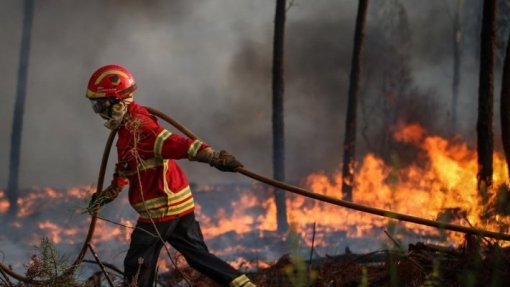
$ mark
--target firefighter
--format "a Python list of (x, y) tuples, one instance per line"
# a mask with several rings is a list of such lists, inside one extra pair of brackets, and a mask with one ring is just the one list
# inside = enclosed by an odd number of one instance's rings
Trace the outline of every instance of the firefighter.
[(91, 101), (94, 112), (106, 120), (105, 127), (118, 131), (117, 149), (118, 159), (112, 181), (109, 187), (93, 195), (88, 207), (89, 213), (97, 212), (100, 207), (116, 198), (125, 185), (129, 184), (129, 202), (139, 215), (137, 225), (131, 236), (130, 246), (124, 261), (126, 283), (137, 282), (138, 286), (152, 286), (155, 276), (155, 270), (159, 253), (165, 242), (169, 243), (184, 256), (190, 266), (212, 279), (222, 286), (237, 287), (250, 287), (255, 286), (247, 276), (238, 271), (222, 260), (210, 253), (204, 241), (199, 224), (195, 219), (193, 198), (187, 178), (174, 160), (183, 159), (207, 163), (220, 170), (233, 172), (237, 168), (243, 166), (236, 158), (225, 151), (216, 151), (206, 144), (198, 140), (193, 140), (170, 132), (159, 125), (156, 118), (142, 106), (133, 101), (133, 94), (137, 87), (133, 75), (126, 68), (116, 65), (106, 65), (94, 72), (89, 81), (86, 97)]

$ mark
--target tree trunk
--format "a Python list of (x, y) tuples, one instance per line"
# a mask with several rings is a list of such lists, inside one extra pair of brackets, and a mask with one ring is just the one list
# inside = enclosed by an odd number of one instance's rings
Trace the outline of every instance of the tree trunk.
[(24, 109), (26, 96), (27, 77), (29, 60), (31, 33), (33, 19), (34, 5), (34, 0), (25, 0), (24, 7), (23, 25), (22, 32), (20, 54), (18, 73), (17, 90), (15, 103), (11, 136), (11, 145), (7, 196), (10, 204), (9, 213), (11, 216), (17, 212), (18, 187), (21, 146), (21, 141), (23, 122)]
[(454, 35), (453, 40), (453, 61), (454, 59), (453, 68), (452, 97), (451, 111), (452, 115), (452, 122), (451, 124), (452, 128), (451, 132), (454, 133), (457, 127), (457, 116), (458, 96), (458, 92), (460, 81), (461, 52), (462, 27), (461, 18), (463, 7), (463, 0), (457, 0), (457, 6), (455, 12), (453, 27), (453, 31)]
[(501, 98), (500, 110), (502, 135), (502, 141), (507, 163), (507, 168), (510, 174), (510, 35), (507, 44), (507, 48), (504, 63), (502, 79)]
[(479, 86), (479, 104), (478, 111), (477, 134), (478, 168), (477, 178), (479, 191), (483, 198), (486, 199), (486, 189), (492, 185), (493, 163), (493, 106), (494, 82), (495, 43), (496, 35), (495, 30), (497, 9), (496, 4), (497, 0), (484, 0), (481, 40), (480, 61)]
[[(284, 151), (284, 120), (283, 116), (284, 110), (283, 104), (284, 88), (284, 37), (286, 10), (286, 0), (276, 0), (275, 26), (273, 48), (273, 69), (272, 73), (273, 111), (272, 117), (273, 133), (273, 171), (275, 179), (281, 181), (285, 180)], [(284, 232), (288, 230), (287, 213), (286, 215), (285, 191), (277, 189), (275, 192), (275, 197), (277, 212), (277, 228), (279, 232)]]
[(354, 37), (354, 44), (352, 58), (350, 77), (350, 81), (346, 121), (346, 126), (344, 142), (343, 171), (342, 190), (344, 199), (351, 201), (354, 182), (354, 168), (355, 158), (356, 136), (356, 115), (361, 67), (362, 56), (366, 19), (368, 4), (368, 0), (360, 0), (359, 4)]

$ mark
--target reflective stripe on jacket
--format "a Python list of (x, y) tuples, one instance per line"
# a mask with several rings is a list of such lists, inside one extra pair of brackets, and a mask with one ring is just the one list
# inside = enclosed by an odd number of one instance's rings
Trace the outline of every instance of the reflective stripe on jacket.
[(187, 158), (192, 160), (200, 150), (208, 146), (200, 141), (187, 138), (170, 132), (159, 125), (155, 117), (150, 114), (145, 108), (135, 103), (131, 103), (128, 107), (128, 111), (118, 132), (117, 150), (118, 154), (118, 161), (114, 178), (115, 184), (122, 186), (128, 182), (122, 179), (129, 179), (129, 199), (130, 203), (140, 216), (138, 222), (150, 222), (151, 217), (155, 222), (166, 221), (193, 211), (194, 203), (188, 180), (185, 175), (174, 160)]

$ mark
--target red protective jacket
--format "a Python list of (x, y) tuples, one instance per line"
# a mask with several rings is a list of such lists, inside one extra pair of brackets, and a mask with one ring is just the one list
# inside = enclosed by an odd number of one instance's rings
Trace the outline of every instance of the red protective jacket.
[(122, 187), (129, 183), (129, 199), (130, 203), (140, 216), (138, 222), (150, 222), (150, 217), (156, 222), (166, 221), (194, 211), (194, 203), (188, 181), (185, 175), (174, 160), (184, 158), (193, 159), (199, 151), (209, 146), (200, 141), (187, 138), (170, 132), (160, 126), (155, 117), (150, 114), (147, 109), (135, 103), (131, 103), (128, 107), (128, 111), (119, 129), (117, 142), (118, 160), (112, 184)]

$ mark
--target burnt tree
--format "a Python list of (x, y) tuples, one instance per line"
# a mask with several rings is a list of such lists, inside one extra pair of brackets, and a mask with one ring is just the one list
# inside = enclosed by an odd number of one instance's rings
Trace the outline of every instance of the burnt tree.
[[(430, 111), (439, 110), (434, 101), (417, 100), (427, 98), (428, 93), (420, 89), (415, 83), (411, 70), (411, 33), (408, 15), (405, 7), (400, 0), (370, 2), (373, 22), (377, 24), (368, 31), (364, 46), (377, 46), (377, 49), (367, 49), (363, 55), (365, 61), (373, 67), (363, 72), (364, 82), (373, 84), (367, 86), (367, 94), (359, 98), (361, 117), (358, 117), (358, 124), (361, 118), (360, 134), (369, 150), (375, 153), (395, 168), (396, 161), (407, 157), (395, 151), (402, 148), (389, 131), (401, 121), (430, 123), (424, 119), (430, 119)], [(376, 90), (370, 93), (371, 86)], [(358, 141), (357, 145), (364, 144)]]
[(503, 146), (506, 158), (507, 168), (510, 174), (510, 35), (507, 44), (506, 53), (504, 61), (502, 80), (501, 94), (500, 115), (502, 134), (502, 138)]
[(368, 6), (368, 0), (360, 0), (359, 3), (355, 30), (354, 39), (354, 43), (351, 66), (346, 120), (346, 125), (344, 141), (342, 189), (344, 199), (351, 201), (352, 199), (352, 192), (354, 184), (354, 167), (355, 159), (356, 137), (356, 115), (358, 98), (361, 67), (363, 46), (365, 30), (367, 10)]
[(34, 9), (34, 0), (25, 0), (24, 7), (23, 22), (19, 63), (17, 79), (16, 96), (11, 134), (11, 144), (9, 168), (9, 172), (7, 192), (7, 196), (10, 204), (9, 213), (11, 215), (15, 214), (17, 210), (18, 188), (20, 159), (21, 149), (21, 142), (23, 122), (24, 111), (26, 96), (27, 77), (28, 71), (30, 46)]
[[(286, 0), (276, 0), (276, 6), (273, 48), (272, 86), (273, 111), (272, 116), (273, 144), (273, 172), (275, 180), (283, 181), (285, 178), (284, 153), (284, 116), (283, 118), (284, 109), (283, 105), (284, 101), (284, 38), (286, 11)], [(284, 232), (288, 230), (288, 224), (286, 210), (285, 195), (285, 191), (278, 189), (275, 192), (275, 199), (277, 211), (277, 228), (279, 232)]]
[(461, 17), (463, 8), (463, 4), (464, 0), (457, 0), (457, 3), (453, 21), (453, 70), (452, 93), (451, 114), (452, 122), (451, 124), (452, 128), (452, 132), (455, 132), (457, 123), (457, 116), (458, 94), (460, 79), (461, 56), (462, 22)]
[(496, 0), (485, 0), (483, 8), (483, 14), (481, 34), (480, 57), (478, 113), (477, 130), (478, 173), (477, 175), (478, 187), (480, 193), (485, 200), (486, 197), (486, 189), (492, 185), (493, 163), (493, 114), (494, 80), (495, 47), (496, 35), (496, 19), (497, 9)]

